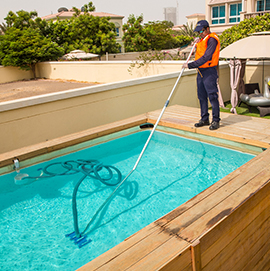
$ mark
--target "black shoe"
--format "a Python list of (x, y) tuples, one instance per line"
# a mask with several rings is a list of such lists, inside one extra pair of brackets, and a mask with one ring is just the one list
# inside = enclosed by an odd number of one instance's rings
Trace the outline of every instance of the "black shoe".
[(195, 127), (199, 127), (206, 126), (210, 124), (209, 121), (205, 121), (201, 120), (199, 122), (194, 124)]
[(219, 122), (213, 121), (212, 121), (210, 126), (209, 129), (211, 130), (215, 130), (219, 128)]

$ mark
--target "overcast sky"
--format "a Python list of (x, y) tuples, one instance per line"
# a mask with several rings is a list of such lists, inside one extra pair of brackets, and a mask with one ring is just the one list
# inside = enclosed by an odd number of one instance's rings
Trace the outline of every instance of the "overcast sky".
[[(153, 21), (160, 21), (164, 20), (163, 8), (168, 7), (177, 7), (177, 0), (91, 0), (96, 8), (96, 11), (102, 12), (106, 12), (115, 14), (125, 16), (124, 21), (125, 22), (130, 14), (134, 14), (136, 17), (143, 13), (144, 22)], [(21, 10), (29, 11), (37, 11), (39, 17), (51, 14), (57, 13), (58, 8), (62, 7), (71, 8), (75, 6), (78, 8), (91, 1), (85, 0), (14, 0), (1, 0), (0, 15), (0, 23), (2, 23), (10, 10), (14, 12)], [(185, 24), (187, 21), (185, 16), (197, 13), (201, 13), (205, 14), (205, 0), (178, 0), (179, 10), (179, 24)]]

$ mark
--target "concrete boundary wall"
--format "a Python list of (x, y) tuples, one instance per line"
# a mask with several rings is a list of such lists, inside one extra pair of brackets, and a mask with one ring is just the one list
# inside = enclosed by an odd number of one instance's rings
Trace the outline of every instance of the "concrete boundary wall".
[[(0, 146), (0, 153), (11, 151), (17, 149), (85, 130), (94, 127), (106, 124), (131, 117), (161, 108), (163, 107), (179, 75), (179, 72), (165, 74), (146, 77), (118, 82), (92, 86), (79, 89), (75, 89), (11, 101), (0, 103), (0, 140), (2, 143)], [(178, 104), (193, 107), (199, 107), (196, 91), (196, 70), (185, 71), (179, 83), (171, 100), (170, 105)], [(222, 91), (223, 99), (228, 100), (231, 92), (227, 82), (229, 74), (228, 67), (220, 68), (220, 84)]]
[(2, 83), (6, 83), (15, 81), (24, 80), (30, 80), (32, 77), (32, 72), (30, 71), (25, 71), (15, 67), (8, 67), (0, 66), (0, 84)]
[[(70, 90), (0, 103), (0, 153), (4, 153), (17, 149), (85, 130), (91, 128), (128, 118), (151, 111), (162, 108), (164, 105), (177, 79), (179, 72), (166, 73), (168, 74), (157, 75), (111, 83)], [(193, 107), (199, 107), (196, 90), (196, 70), (188, 70), (184, 72), (171, 100), (170, 105), (178, 104)], [(229, 75), (229, 71), (228, 66), (224, 64), (220, 69), (220, 86), (224, 100), (229, 100), (230, 96)], [(80, 68), (76, 67), (77, 73), (75, 74), (80, 74)], [(60, 65), (57, 67), (66, 67)]]
[[(133, 68), (131, 74), (128, 70), (132, 61), (73, 61), (69, 62), (63, 61), (57, 62), (45, 62), (37, 64), (37, 76), (41, 78), (54, 79), (71, 80), (92, 82), (105, 83), (109, 83), (140, 78), (154, 75), (165, 74), (175, 72), (180, 72), (184, 61), (164, 61), (160, 62), (156, 61), (147, 64), (140, 68)], [(253, 82), (258, 82), (261, 87), (263, 73), (266, 76), (270, 75), (270, 61), (249, 61), (247, 64), (244, 80), (246, 83)], [(0, 83), (4, 83), (22, 80), (28, 80), (32, 78), (32, 74), (31, 71), (24, 71), (14, 67), (6, 67), (0, 66)], [(228, 63), (224, 61), (220, 61), (220, 68), (222, 69), (226, 67), (228, 69)], [(220, 77), (220, 81), (222, 81), (222, 77)]]
[[(162, 108), (176, 80), (178, 73), (169, 74), (115, 83), (101, 85), (43, 95), (0, 103), (0, 141), (2, 142), (0, 148), (0, 153), (11, 151), (20, 148), (81, 131), (94, 127), (135, 116), (150, 111)], [(181, 80), (171, 101), (170, 105), (177, 104), (188, 105), (194, 107), (198, 107), (198, 102), (196, 98), (196, 91), (195, 72), (191, 71), (185, 76)]]
[(129, 72), (130, 64), (131, 66), (132, 61), (80, 61), (64, 62), (58, 61), (60, 62), (49, 62), (39, 63), (37, 67), (37, 72), (38, 76), (46, 78), (55, 79), (69, 79), (81, 81), (104, 83), (109, 83), (146, 77), (154, 75), (158, 75), (165, 74), (173, 72), (180, 72), (182, 67), (183, 61), (164, 61), (162, 62), (156, 61), (146, 64), (138, 69), (137, 66)]

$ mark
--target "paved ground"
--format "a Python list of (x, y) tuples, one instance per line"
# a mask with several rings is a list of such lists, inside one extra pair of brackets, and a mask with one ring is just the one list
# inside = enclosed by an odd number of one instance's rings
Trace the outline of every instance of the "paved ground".
[(83, 82), (63, 80), (40, 79), (32, 80), (18, 81), (10, 83), (4, 83), (0, 84), (0, 102), (8, 101), (12, 100), (39, 95), (49, 93), (78, 88), (94, 85), (97, 83)]

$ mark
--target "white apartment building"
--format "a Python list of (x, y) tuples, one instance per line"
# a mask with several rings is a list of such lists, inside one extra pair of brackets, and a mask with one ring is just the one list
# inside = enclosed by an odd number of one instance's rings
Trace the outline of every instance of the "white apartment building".
[(270, 0), (206, 0), (206, 19), (209, 23), (212, 32), (216, 32), (218, 34), (222, 33), (226, 29), (248, 18), (264, 15), (266, 13), (270, 13)]

